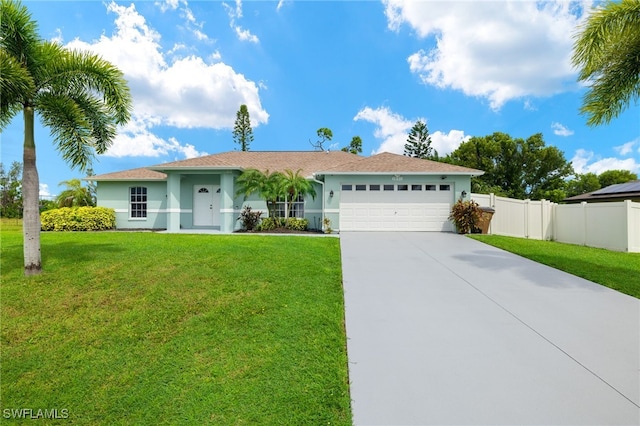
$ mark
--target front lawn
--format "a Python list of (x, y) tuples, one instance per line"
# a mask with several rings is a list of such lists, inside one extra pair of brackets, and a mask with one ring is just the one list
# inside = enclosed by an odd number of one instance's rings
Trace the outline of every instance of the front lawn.
[(481, 235), (473, 234), (472, 238), (541, 263), (586, 279), (640, 299), (640, 253), (624, 253), (595, 248), (555, 242), (491, 235)]
[(22, 239), (19, 226), (3, 223), (1, 238), (1, 401), (3, 417), (10, 409), (57, 410), (76, 424), (351, 424), (339, 248), (339, 239), (283, 236), (186, 235), (122, 232), (80, 233), (42, 233), (42, 254), (45, 273), (27, 280), (22, 274)]

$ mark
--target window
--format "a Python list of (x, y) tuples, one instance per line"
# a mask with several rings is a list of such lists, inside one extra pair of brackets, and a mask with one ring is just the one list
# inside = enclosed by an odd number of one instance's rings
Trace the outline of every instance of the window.
[(404, 184), (399, 184), (398, 187), (398, 191), (408, 191), (408, 185)]
[(355, 186), (355, 190), (358, 191), (366, 191), (366, 185), (362, 184), (358, 184), (356, 185)]
[(383, 187), (384, 191), (394, 191), (395, 187), (395, 185), (391, 184), (385, 184)]
[(440, 191), (450, 191), (450, 185), (446, 184), (444, 185), (440, 185)]
[(343, 184), (342, 186), (342, 190), (345, 191), (351, 191), (352, 189), (352, 185), (350, 184)]
[(147, 218), (147, 187), (130, 187), (130, 218)]
[(418, 185), (414, 184), (412, 185), (411, 186), (411, 190), (414, 191), (422, 191), (422, 185)]
[[(304, 200), (303, 195), (299, 194), (296, 200), (292, 202), (288, 203), (289, 209), (289, 217), (304, 218)], [(281, 198), (278, 198), (275, 211), (276, 217), (286, 217), (286, 210), (285, 200)]]
[(380, 185), (378, 184), (372, 184), (370, 185), (369, 186), (369, 190), (372, 191), (380, 191)]
[(436, 191), (436, 185), (431, 185), (427, 184), (429, 185), (425, 185), (425, 190), (428, 191)]

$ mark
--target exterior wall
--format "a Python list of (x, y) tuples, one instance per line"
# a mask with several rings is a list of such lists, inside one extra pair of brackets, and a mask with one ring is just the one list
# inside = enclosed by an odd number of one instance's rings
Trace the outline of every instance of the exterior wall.
[[(163, 181), (99, 181), (97, 184), (97, 196), (98, 206), (112, 208), (116, 210), (116, 228), (121, 229), (167, 229), (167, 182)], [(141, 186), (147, 188), (147, 218), (130, 218), (130, 207), (129, 205), (130, 187)]]
[[(327, 175), (324, 177), (325, 181), (325, 216), (329, 218), (331, 222), (331, 228), (335, 230), (340, 230), (339, 215), (341, 187), (342, 183), (360, 184), (383, 183), (396, 184), (400, 183), (407, 184), (448, 184), (452, 185), (453, 195), (453, 200), (459, 199), (464, 191), (468, 194), (471, 194), (471, 185), (470, 176), (448, 175), (399, 175), (400, 176), (377, 174), (375, 175)], [(332, 190), (334, 194), (333, 197), (329, 196)], [(445, 176), (445, 180), (441, 178)]]
[(555, 240), (561, 242), (620, 251), (640, 252), (640, 204), (629, 200), (621, 202), (589, 203), (558, 205), (544, 200), (540, 201), (517, 200), (482, 194), (472, 194), (472, 198), (482, 206), (496, 208), (490, 228), (492, 234), (543, 240)]

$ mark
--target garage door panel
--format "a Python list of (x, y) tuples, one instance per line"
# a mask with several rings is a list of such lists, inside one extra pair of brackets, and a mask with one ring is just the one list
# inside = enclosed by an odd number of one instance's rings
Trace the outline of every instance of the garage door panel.
[(452, 226), (448, 219), (450, 208), (450, 203), (405, 203), (401, 205), (385, 203), (344, 203), (340, 204), (340, 229), (346, 231), (364, 230), (381, 231), (452, 231)]

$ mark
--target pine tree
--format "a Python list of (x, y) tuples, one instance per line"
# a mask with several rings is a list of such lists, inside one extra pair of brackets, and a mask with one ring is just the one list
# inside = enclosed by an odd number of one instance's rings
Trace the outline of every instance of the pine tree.
[(404, 146), (404, 155), (406, 156), (424, 159), (437, 159), (438, 157), (437, 151), (431, 147), (431, 139), (425, 122), (419, 119), (410, 131), (407, 142)]
[(254, 139), (250, 121), (249, 113), (246, 105), (242, 104), (237, 112), (233, 133), (233, 138), (234, 142), (240, 145), (241, 151), (249, 151), (249, 145)]

